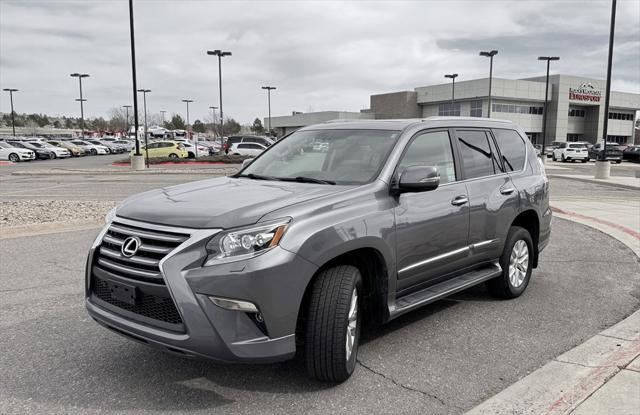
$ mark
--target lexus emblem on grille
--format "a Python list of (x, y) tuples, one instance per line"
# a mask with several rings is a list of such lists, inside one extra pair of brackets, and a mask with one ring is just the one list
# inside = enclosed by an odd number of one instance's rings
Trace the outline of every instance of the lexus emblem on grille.
[(125, 239), (122, 245), (121, 250), (122, 255), (126, 257), (131, 257), (136, 254), (141, 244), (140, 239), (134, 236), (132, 236)]

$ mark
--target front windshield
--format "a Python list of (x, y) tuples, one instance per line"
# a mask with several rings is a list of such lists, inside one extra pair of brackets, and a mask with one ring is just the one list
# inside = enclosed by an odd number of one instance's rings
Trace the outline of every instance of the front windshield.
[(293, 180), (303, 178), (308, 178), (344, 184), (363, 184), (371, 181), (377, 176), (399, 135), (400, 131), (378, 130), (312, 130), (296, 132), (273, 145), (246, 168), (240, 172), (239, 177), (253, 175), (282, 180)]

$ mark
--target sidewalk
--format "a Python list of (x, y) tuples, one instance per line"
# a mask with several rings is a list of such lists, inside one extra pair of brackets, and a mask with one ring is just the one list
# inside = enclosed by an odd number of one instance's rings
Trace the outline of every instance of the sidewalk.
[[(561, 414), (584, 415), (597, 414), (640, 415), (640, 310), (624, 320), (556, 358), (544, 366), (469, 411), (467, 415), (522, 414)], [(554, 216), (573, 221), (595, 228), (621, 241), (640, 258), (640, 199), (635, 195), (627, 199), (573, 200), (552, 199), (551, 204)], [(637, 178), (613, 177), (608, 181), (597, 181), (584, 176), (568, 176), (557, 173), (558, 177), (594, 182), (628, 188), (629, 180), (639, 180)], [(640, 269), (637, 276), (640, 281)]]

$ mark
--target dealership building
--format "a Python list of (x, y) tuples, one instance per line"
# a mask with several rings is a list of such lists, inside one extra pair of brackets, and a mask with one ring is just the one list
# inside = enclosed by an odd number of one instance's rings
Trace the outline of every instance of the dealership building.
[[(549, 79), (547, 114), (547, 141), (585, 141), (593, 143), (602, 139), (603, 123), (606, 115), (608, 119), (607, 141), (622, 143), (634, 143), (636, 111), (640, 111), (640, 94), (611, 91), (609, 114), (605, 115), (604, 110), (605, 80), (565, 75), (552, 75)], [(489, 78), (455, 82), (455, 92), (450, 83), (419, 87), (413, 90), (374, 95), (370, 96), (370, 108), (356, 112), (329, 111), (310, 113), (295, 113), (290, 116), (272, 117), (270, 126), (281, 136), (304, 126), (326, 121), (344, 119), (378, 119), (423, 118), (434, 116), (458, 116), (487, 117), (489, 113), (488, 93), (489, 89)], [(491, 117), (513, 121), (522, 127), (534, 143), (542, 143), (546, 76), (514, 80), (498, 78), (492, 78)]]

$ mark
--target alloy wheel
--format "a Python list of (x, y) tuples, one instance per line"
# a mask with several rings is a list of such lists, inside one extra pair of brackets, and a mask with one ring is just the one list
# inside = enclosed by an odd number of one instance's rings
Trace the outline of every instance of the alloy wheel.
[(509, 273), (509, 280), (512, 286), (516, 288), (520, 287), (525, 280), (527, 274), (529, 262), (529, 251), (527, 243), (523, 240), (518, 240), (514, 245), (510, 256)]

